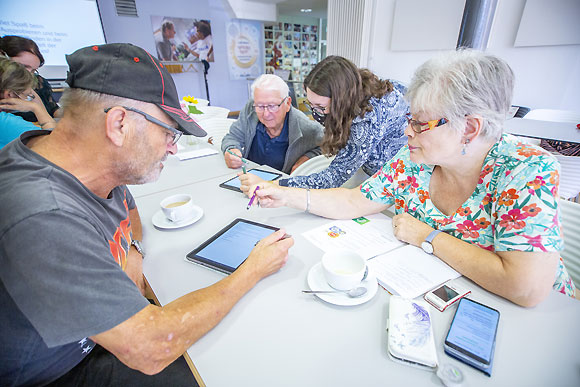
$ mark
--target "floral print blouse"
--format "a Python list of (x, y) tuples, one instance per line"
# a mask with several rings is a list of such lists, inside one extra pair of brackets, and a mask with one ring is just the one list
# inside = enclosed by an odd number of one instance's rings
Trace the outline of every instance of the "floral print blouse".
[[(536, 251), (550, 252), (563, 250), (563, 243), (558, 205), (559, 164), (553, 157), (540, 148), (522, 142), (507, 133), (490, 150), (484, 161), (479, 181), (474, 192), (452, 215), (448, 216), (439, 211), (430, 200), (429, 185), (434, 165), (416, 164), (411, 161), (408, 146), (404, 146), (394, 157), (360, 187), (368, 199), (388, 205), (394, 205), (396, 214), (406, 212), (436, 229), (440, 229), (457, 238), (491, 251)], [(575, 287), (560, 258), (553, 289), (573, 297)]]

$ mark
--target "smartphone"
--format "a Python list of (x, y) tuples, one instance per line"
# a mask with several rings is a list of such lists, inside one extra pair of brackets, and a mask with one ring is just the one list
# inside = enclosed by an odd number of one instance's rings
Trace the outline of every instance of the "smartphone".
[(470, 293), (470, 291), (463, 290), (453, 285), (447, 283), (425, 294), (424, 299), (438, 310), (442, 312), (449, 306), (453, 304)]
[(494, 353), (497, 331), (499, 323), (500, 314), (497, 310), (467, 298), (462, 298), (459, 303), (448, 333), (444, 343), (444, 351), (449, 355), (491, 376), (491, 371)]

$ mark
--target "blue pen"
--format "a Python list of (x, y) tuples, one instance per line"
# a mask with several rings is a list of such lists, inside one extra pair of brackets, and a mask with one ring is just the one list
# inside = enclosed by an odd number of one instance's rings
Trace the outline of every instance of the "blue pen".
[(254, 201), (256, 197), (256, 193), (260, 187), (258, 186), (257, 186), (247, 206), (247, 210), (249, 210)]

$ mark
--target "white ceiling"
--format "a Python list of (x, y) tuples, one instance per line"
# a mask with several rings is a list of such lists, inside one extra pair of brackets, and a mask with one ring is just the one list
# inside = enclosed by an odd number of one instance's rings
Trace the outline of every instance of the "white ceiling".
[[(253, 0), (251, 1), (273, 4), (277, 4), (278, 15), (291, 16), (304, 16), (327, 19), (327, 0)], [(301, 12), (300, 9), (312, 9), (312, 12), (306, 13)]]

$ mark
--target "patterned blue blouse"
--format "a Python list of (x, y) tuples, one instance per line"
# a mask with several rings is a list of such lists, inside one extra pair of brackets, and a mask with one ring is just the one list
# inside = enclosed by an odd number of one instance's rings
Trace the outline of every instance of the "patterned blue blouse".
[(373, 175), (379, 169), (397, 153), (399, 149), (407, 143), (407, 137), (403, 134), (407, 124), (405, 116), (409, 111), (409, 105), (403, 96), (406, 91), (405, 87), (397, 81), (391, 81), (395, 89), (379, 99), (372, 97), (369, 102), (373, 109), (362, 117), (355, 117), (350, 128), (350, 135), (346, 146), (339, 151), (335, 158), (325, 170), (306, 176), (298, 176), (279, 180), (280, 185), (284, 186), (319, 189), (339, 187), (343, 184), (362, 167), (363, 171), (369, 175)]

